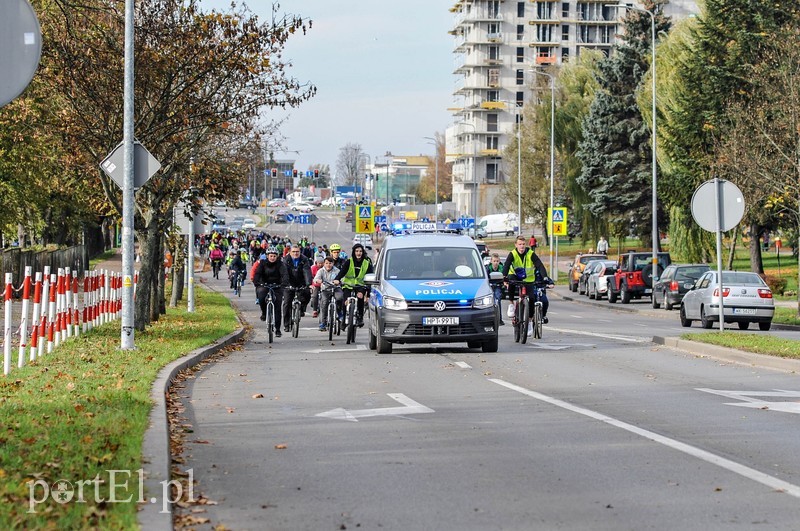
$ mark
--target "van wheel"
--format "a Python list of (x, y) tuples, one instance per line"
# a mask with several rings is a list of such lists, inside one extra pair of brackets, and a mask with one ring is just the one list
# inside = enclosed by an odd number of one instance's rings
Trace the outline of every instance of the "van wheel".
[(487, 353), (496, 353), (498, 350), (498, 338), (496, 335), (494, 338), (481, 344), (482, 352)]
[(374, 350), (377, 348), (377, 337), (375, 336), (370, 327), (369, 334), (369, 340), (368, 345), (369, 349)]
[(392, 343), (383, 339), (379, 332), (376, 338), (376, 348), (378, 354), (388, 354), (392, 353)]

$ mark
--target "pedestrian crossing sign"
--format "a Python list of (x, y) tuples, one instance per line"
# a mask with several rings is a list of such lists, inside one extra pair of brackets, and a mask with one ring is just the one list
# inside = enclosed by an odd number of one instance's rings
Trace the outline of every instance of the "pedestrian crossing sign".
[(549, 229), (552, 234), (556, 236), (567, 236), (567, 207), (555, 207), (548, 210)]
[(356, 233), (363, 233), (370, 234), (374, 232), (374, 224), (373, 211), (371, 206), (364, 205), (356, 207), (356, 223), (355, 225)]

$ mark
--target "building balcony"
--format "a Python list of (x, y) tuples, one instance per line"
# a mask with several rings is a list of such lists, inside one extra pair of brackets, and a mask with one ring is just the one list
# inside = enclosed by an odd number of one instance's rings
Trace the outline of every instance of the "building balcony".
[(557, 58), (556, 54), (551, 56), (539, 56), (535, 58), (536, 65), (553, 65), (557, 63)]

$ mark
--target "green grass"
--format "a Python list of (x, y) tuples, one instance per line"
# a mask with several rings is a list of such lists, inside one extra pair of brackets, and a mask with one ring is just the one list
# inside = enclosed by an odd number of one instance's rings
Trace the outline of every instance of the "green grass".
[(95, 257), (89, 260), (89, 269), (94, 270), (98, 264), (107, 260), (108, 260), (117, 254), (118, 250), (113, 248), (112, 250), (106, 251)]
[(782, 338), (761, 334), (752, 334), (727, 331), (725, 332), (718, 332), (683, 334), (680, 338), (688, 340), (711, 344), (757, 353), (787, 358), (800, 359), (800, 341)]
[(795, 308), (789, 308), (776, 306), (775, 310), (775, 314), (773, 318), (773, 322), (783, 324), (800, 325), (800, 319), (798, 319), (796, 306)]
[[(172, 309), (144, 332), (135, 335), (136, 351), (119, 350), (120, 321), (109, 323), (77, 338), (66, 341), (52, 353), (0, 379), (0, 523), (0, 529), (137, 529), (138, 470), (141, 466), (141, 446), (151, 406), (150, 389), (160, 369), (172, 361), (235, 330), (237, 320), (228, 300), (223, 295), (196, 289), (196, 313)], [(127, 489), (117, 487), (116, 499), (133, 498), (129, 503), (95, 503), (94, 486), (88, 485), (84, 494), (85, 503), (56, 503), (51, 498), (36, 507), (36, 514), (28, 514), (29, 482), (40, 479), (50, 485), (60, 479), (69, 481), (75, 488), (75, 482), (99, 477), (108, 480), (108, 470), (132, 471)], [(108, 484), (100, 486), (100, 497), (109, 499)], [(41, 499), (43, 487), (35, 495)]]

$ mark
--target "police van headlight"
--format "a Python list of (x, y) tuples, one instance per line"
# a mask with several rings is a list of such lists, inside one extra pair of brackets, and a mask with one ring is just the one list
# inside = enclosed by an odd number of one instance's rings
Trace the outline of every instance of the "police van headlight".
[(494, 296), (495, 295), (491, 294), (486, 296), (476, 298), (473, 303), (473, 307), (477, 309), (486, 308), (491, 308), (494, 304)]
[(384, 297), (384, 307), (389, 310), (405, 310), (408, 308), (407, 303), (405, 299), (389, 297)]

